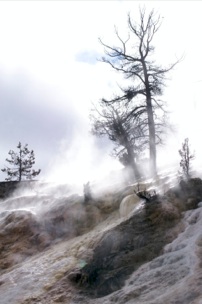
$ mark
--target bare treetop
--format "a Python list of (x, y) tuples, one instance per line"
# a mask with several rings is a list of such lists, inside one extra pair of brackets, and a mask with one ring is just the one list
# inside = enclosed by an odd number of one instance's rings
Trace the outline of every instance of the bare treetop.
[[(99, 42), (104, 46), (105, 56), (101, 57), (101, 61), (108, 64), (116, 71), (121, 73), (126, 80), (128, 80), (128, 84), (126, 87), (120, 86), (121, 94), (109, 100), (102, 98), (103, 102), (108, 105), (125, 102), (124, 106), (130, 105), (131, 109), (129, 112), (131, 116), (136, 113), (132, 110), (138, 107), (145, 106), (147, 117), (140, 121), (144, 121), (148, 128), (149, 138), (150, 163), (151, 175), (155, 176), (157, 174), (156, 163), (156, 145), (163, 140), (159, 134), (160, 127), (164, 125), (158, 120), (161, 115), (160, 121), (164, 120), (166, 112), (164, 102), (157, 98), (163, 94), (163, 87), (165, 86), (166, 74), (175, 67), (179, 60), (166, 67), (163, 67), (154, 60), (151, 55), (154, 55), (155, 48), (153, 44), (153, 40), (161, 25), (161, 17), (152, 10), (147, 14), (145, 8), (140, 8), (139, 13), (140, 17), (138, 22), (132, 19), (129, 12), (127, 20), (129, 33), (125, 39), (120, 36), (117, 28), (115, 26), (115, 34), (118, 40), (119, 46), (112, 46), (105, 43), (99, 38)], [(137, 119), (137, 115), (133, 116)]]

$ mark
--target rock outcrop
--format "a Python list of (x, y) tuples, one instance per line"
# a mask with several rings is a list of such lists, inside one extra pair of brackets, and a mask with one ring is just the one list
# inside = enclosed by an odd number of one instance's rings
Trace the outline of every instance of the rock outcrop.
[(0, 213), (0, 273), (13, 266), (23, 261), (27, 258), (35, 254), (40, 251), (44, 250), (50, 243), (50, 238), (48, 234), (44, 231), (43, 227), (37, 219), (35, 215), (29, 211), (21, 210), (10, 210)]

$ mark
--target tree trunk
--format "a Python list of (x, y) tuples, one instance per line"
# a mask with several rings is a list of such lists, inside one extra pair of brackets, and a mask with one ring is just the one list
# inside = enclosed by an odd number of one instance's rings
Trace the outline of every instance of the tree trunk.
[(149, 141), (150, 161), (150, 170), (151, 176), (156, 177), (157, 173), (156, 162), (156, 150), (155, 131), (155, 126), (153, 112), (152, 102), (148, 76), (146, 64), (144, 60), (144, 58), (142, 58), (142, 63), (144, 74), (145, 81), (146, 97), (146, 104), (148, 120), (149, 134)]
[(20, 152), (19, 165), (19, 181), (21, 181), (22, 175), (22, 151), (20, 148)]
[(156, 160), (156, 151), (155, 134), (155, 127), (154, 123), (152, 107), (149, 105), (151, 102), (152, 101), (147, 101), (147, 105), (148, 109), (147, 108), (148, 117), (149, 135), (149, 141), (150, 159), (150, 169), (151, 175), (155, 177), (157, 175)]
[(140, 178), (141, 176), (139, 171), (137, 167), (137, 165), (134, 159), (135, 155), (134, 157), (134, 153), (133, 150), (129, 147), (127, 147), (127, 151), (129, 159), (129, 164), (133, 171), (133, 173), (135, 180), (141, 179)]

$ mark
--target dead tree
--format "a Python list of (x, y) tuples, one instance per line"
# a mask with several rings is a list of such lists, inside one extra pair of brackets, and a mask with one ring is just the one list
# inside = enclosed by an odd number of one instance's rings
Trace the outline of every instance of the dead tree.
[(156, 98), (162, 94), (164, 85), (165, 76), (179, 61), (179, 60), (172, 64), (168, 67), (164, 68), (157, 64), (155, 62), (151, 57), (155, 49), (152, 43), (154, 36), (157, 32), (161, 24), (160, 20), (160, 16), (156, 16), (153, 10), (147, 16), (145, 10), (146, 9), (140, 9), (140, 22), (134, 22), (128, 13), (128, 26), (130, 33), (126, 40), (122, 39), (119, 34), (117, 29), (114, 29), (119, 42), (119, 46), (111, 46), (104, 43), (100, 38), (100, 42), (104, 47), (106, 56), (102, 57), (101, 61), (110, 65), (115, 71), (122, 73), (125, 78), (132, 83), (127, 88), (123, 90), (124, 94), (109, 100), (102, 98), (107, 103), (119, 102), (124, 99), (133, 104), (138, 100), (146, 107), (148, 134), (149, 135), (148, 142), (150, 157), (150, 164), (151, 174), (155, 176), (157, 174), (156, 163), (156, 147), (157, 139), (155, 119), (154, 117), (156, 108), (161, 111), (165, 112), (164, 105)]
[(139, 198), (143, 199), (147, 202), (149, 202), (154, 201), (157, 197), (156, 191), (155, 190), (149, 191), (145, 189), (146, 190), (141, 191), (137, 190), (139, 191), (134, 190), (134, 192)]
[(91, 115), (92, 129), (92, 133), (100, 137), (105, 136), (114, 143), (114, 146), (112, 154), (115, 157), (127, 168), (131, 168), (133, 172), (135, 179), (139, 179), (141, 174), (138, 169), (137, 164), (137, 160), (141, 153), (144, 149), (147, 141), (146, 134), (145, 135), (146, 130), (144, 127), (143, 113), (146, 111), (145, 106), (136, 107), (135, 109), (132, 109), (132, 116), (131, 114), (131, 110), (128, 106), (123, 107), (121, 103), (114, 105), (107, 104), (101, 100), (99, 104), (99, 108), (94, 106)]

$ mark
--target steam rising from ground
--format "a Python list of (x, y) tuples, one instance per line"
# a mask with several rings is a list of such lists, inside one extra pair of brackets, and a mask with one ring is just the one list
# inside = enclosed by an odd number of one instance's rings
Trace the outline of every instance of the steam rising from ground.
[[(0, 211), (15, 208), (23, 208), (38, 213), (49, 204), (58, 203), (58, 199), (66, 198), (72, 195), (78, 195), (83, 197), (83, 185), (89, 181), (94, 195), (98, 194), (101, 195), (108, 191), (112, 191), (121, 187), (134, 184), (136, 182), (129, 178), (120, 163), (115, 159), (109, 156), (112, 149), (112, 144), (105, 139), (96, 138), (90, 135), (85, 128), (82, 133), (75, 134), (74, 140), (70, 141), (64, 140), (60, 143), (59, 153), (52, 160), (50, 164), (49, 170), (43, 180), (38, 183), (38, 185), (33, 182), (33, 186), (26, 188), (20, 187), (13, 193), (13, 197), (0, 204)], [(172, 133), (168, 139), (168, 144), (159, 149), (157, 157), (160, 177), (162, 180), (160, 183), (156, 182), (155, 189), (162, 194), (171, 186), (175, 185), (178, 172), (180, 159), (178, 151), (181, 147), (180, 139), (177, 134)], [(199, 176), (201, 175), (200, 168), (200, 143), (196, 139), (196, 134), (194, 133), (190, 140), (191, 146), (191, 150), (196, 151), (196, 158), (193, 164), (193, 168)], [(148, 188), (154, 187), (154, 181), (148, 179), (147, 173), (149, 164), (148, 159), (143, 157), (140, 165), (141, 171), (145, 177), (145, 187)], [(196, 150), (194, 144), (198, 145)], [(196, 140), (192, 142), (192, 138)]]
[[(99, 185), (100, 188), (109, 188), (119, 184), (122, 185), (128, 185), (135, 182), (132, 176), (131, 172), (127, 171), (118, 161), (117, 159), (111, 157), (110, 153), (112, 149), (112, 145), (106, 140), (96, 139), (88, 134), (87, 136), (77, 136), (70, 145), (66, 140), (61, 143), (60, 153), (52, 161), (49, 171), (43, 180), (50, 182), (54, 182), (58, 184), (65, 184), (69, 185), (79, 194), (83, 194), (83, 185), (89, 181), (91, 185)], [(175, 142), (175, 149), (172, 145), (163, 147), (159, 149), (158, 158), (158, 168), (160, 175), (170, 175), (172, 171), (174, 175), (178, 172), (180, 159), (178, 152), (179, 146), (178, 148)], [(140, 171), (142, 174), (144, 180), (148, 179), (149, 175), (149, 165), (148, 152), (141, 156), (140, 155), (139, 165)]]
[(80, 193), (82, 190), (83, 184), (89, 181), (93, 183), (101, 181), (113, 171), (120, 170), (122, 167), (120, 163), (115, 159), (110, 156), (111, 144), (106, 140), (96, 138), (87, 133), (83, 132), (83, 134), (76, 135), (74, 139), (70, 144), (67, 140), (63, 140), (60, 145), (60, 150), (59, 154), (55, 158), (50, 165), (50, 169), (45, 179), (47, 181), (61, 183), (66, 183), (71, 185), (75, 187)]

